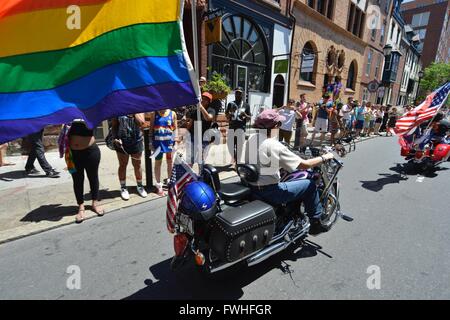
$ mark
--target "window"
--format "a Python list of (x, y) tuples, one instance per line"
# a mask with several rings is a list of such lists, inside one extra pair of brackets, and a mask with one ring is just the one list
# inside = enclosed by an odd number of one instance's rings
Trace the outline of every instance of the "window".
[(380, 44), (382, 45), (384, 44), (384, 40), (385, 32), (386, 21), (383, 22), (385, 23), (381, 26), (380, 37)]
[(316, 52), (314, 44), (310, 41), (305, 44), (303, 48), (301, 56), (300, 69), (300, 80), (308, 81), (314, 84), (315, 82), (316, 61)]
[(416, 30), (416, 31), (418, 34), (421, 41), (423, 41), (425, 38), (427, 30), (428, 29), (424, 28), (422, 29)]
[(333, 18), (334, 8), (334, 0), (308, 0), (308, 6), (312, 8), (328, 18), (331, 19)]
[(238, 65), (247, 68), (247, 76), (248, 86), (250, 90), (268, 92), (268, 78), (269, 72), (267, 47), (266, 38), (258, 26), (246, 18), (239, 15), (231, 15), (224, 18), (222, 24), (222, 42), (214, 44), (212, 50), (212, 70), (224, 75), (229, 84), (235, 88), (237, 79), (236, 74)]
[(390, 0), (386, 0), (385, 7), (384, 6), (385, 13), (388, 13), (390, 5)]
[(377, 78), (378, 80), (380, 68), (381, 66), (382, 56), (380, 55), (378, 55), (378, 57), (375, 70), (375, 78)]
[(356, 82), (356, 78), (357, 70), (356, 61), (352, 61), (352, 62), (350, 65), (348, 72), (348, 76), (346, 86), (348, 88), (355, 90)]
[(392, 22), (391, 27), (391, 31), (390, 35), (389, 37), (391, 41), (393, 38), (395, 27), (395, 26), (394, 22)]
[(366, 68), (366, 76), (369, 76), (370, 75), (372, 60), (373, 54), (373, 50), (369, 50), (368, 55), (367, 63)]
[(362, 101), (369, 101), (370, 97), (370, 96), (369, 92), (367, 88), (364, 88), (363, 91)]
[(362, 38), (362, 34), (364, 29), (365, 19), (365, 13), (355, 5), (356, 4), (351, 3), (348, 17), (347, 26), (347, 31), (351, 32), (352, 33), (356, 36)]
[(425, 12), (421, 13), (413, 15), (411, 24), (413, 28), (418, 27), (424, 26), (428, 25), (430, 14), (430, 12)]

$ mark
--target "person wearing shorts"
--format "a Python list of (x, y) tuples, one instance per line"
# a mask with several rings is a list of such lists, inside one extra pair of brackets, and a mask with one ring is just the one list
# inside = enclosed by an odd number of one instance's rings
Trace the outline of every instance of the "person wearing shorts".
[(123, 200), (129, 200), (129, 193), (126, 184), (126, 170), (130, 157), (133, 165), (137, 184), (137, 191), (140, 196), (144, 198), (147, 197), (147, 193), (143, 185), (142, 170), (141, 163), (142, 153), (144, 149), (142, 129), (146, 126), (145, 117), (143, 113), (121, 116), (112, 120), (112, 128), (115, 144), (115, 148), (119, 163), (118, 173), (121, 190), (121, 196)]
[(161, 171), (163, 156), (166, 155), (167, 169), (167, 177), (170, 178), (172, 172), (173, 164), (172, 155), (175, 142), (175, 138), (177, 130), (177, 116), (175, 112), (169, 109), (166, 109), (156, 112), (151, 115), (151, 119), (153, 136), (153, 140), (152, 144), (155, 154), (155, 166), (154, 168), (156, 184), (156, 193), (160, 196), (164, 196), (161, 180)]
[(367, 112), (364, 101), (362, 105), (357, 107), (356, 110), (355, 114), (356, 118), (356, 123), (355, 127), (356, 131), (356, 136), (358, 136), (359, 137), (364, 126), (366, 112), (366, 110)]
[(322, 145), (326, 134), (328, 131), (328, 109), (332, 107), (333, 105), (332, 101), (330, 100), (330, 96), (327, 92), (323, 95), (323, 99), (322, 102), (319, 106), (319, 108), (317, 112), (317, 116), (315, 124), (315, 128), (312, 136), (311, 143), (311, 145), (314, 141), (316, 133), (321, 133), (320, 141), (321, 146)]

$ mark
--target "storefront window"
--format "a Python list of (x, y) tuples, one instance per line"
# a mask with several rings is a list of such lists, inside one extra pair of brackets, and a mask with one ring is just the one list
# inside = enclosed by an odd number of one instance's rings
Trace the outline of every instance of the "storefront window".
[(269, 77), (268, 54), (268, 47), (265, 36), (257, 25), (245, 17), (238, 15), (231, 15), (223, 19), (222, 26), (222, 41), (213, 45), (212, 52), (212, 70), (224, 75), (230, 86), (234, 87), (244, 82), (242, 78), (245, 74), (245, 81), (249, 90), (268, 92), (268, 86), (267, 81)]

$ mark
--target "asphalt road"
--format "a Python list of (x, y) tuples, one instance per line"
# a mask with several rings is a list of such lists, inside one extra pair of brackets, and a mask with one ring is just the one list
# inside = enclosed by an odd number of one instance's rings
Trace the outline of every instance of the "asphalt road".
[[(450, 299), (450, 256), (448, 248), (450, 244), (450, 212), (448, 202), (450, 183), (450, 162), (432, 178), (412, 175), (403, 177), (399, 174), (402, 161), (395, 138), (377, 138), (357, 145), (357, 150), (345, 159), (345, 167), (340, 176), (342, 184), (341, 201), (343, 210), (354, 218), (353, 222), (340, 221), (329, 233), (307, 238), (312, 242), (305, 247), (277, 255), (259, 265), (232, 273), (221, 279), (210, 281), (202, 277), (193, 269), (176, 276), (170, 272), (169, 265), (172, 252), (172, 239), (165, 229), (165, 201), (158, 200), (87, 221), (80, 225), (72, 225), (5, 244), (0, 247), (0, 299), (259, 299)], [(80, 289), (73, 289), (72, 275), (73, 270), (80, 271)], [(374, 270), (379, 273), (379, 282), (373, 282)], [(369, 289), (366, 282), (372, 283), (380, 287)]]

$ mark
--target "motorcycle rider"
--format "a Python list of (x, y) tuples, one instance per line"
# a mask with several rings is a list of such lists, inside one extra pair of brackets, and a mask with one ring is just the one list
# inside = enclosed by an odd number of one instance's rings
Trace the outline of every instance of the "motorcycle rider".
[(331, 153), (328, 153), (322, 156), (310, 159), (302, 159), (291, 151), (277, 139), (278, 129), (285, 118), (273, 109), (267, 109), (257, 116), (254, 127), (260, 129), (258, 134), (253, 134), (247, 142), (246, 149), (246, 159), (247, 163), (256, 165), (260, 174), (258, 180), (254, 183), (250, 183), (253, 193), (264, 200), (274, 205), (280, 205), (286, 203), (291, 203), (297, 201), (302, 201), (311, 223), (310, 234), (317, 234), (326, 231), (321, 223), (321, 219), (323, 212), (315, 182), (309, 179), (285, 182), (281, 182), (280, 168), (290, 172), (307, 169), (317, 166), (325, 161), (330, 160), (335, 156)]

